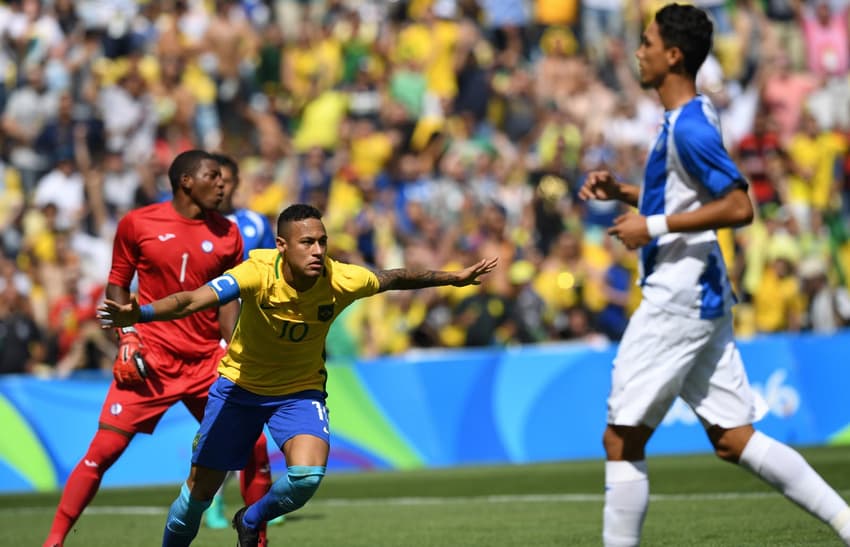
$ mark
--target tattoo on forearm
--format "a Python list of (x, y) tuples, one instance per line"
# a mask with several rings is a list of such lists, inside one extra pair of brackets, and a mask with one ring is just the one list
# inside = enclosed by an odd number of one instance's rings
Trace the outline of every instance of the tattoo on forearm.
[(375, 273), (378, 278), (381, 291), (387, 290), (414, 289), (445, 285), (450, 284), (456, 279), (452, 273), (437, 271), (411, 271), (403, 268), (399, 269), (382, 270)]

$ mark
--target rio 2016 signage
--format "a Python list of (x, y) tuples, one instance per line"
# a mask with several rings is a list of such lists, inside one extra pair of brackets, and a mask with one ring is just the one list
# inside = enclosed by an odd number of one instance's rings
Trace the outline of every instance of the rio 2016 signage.
[[(328, 363), (328, 386), (332, 444), (329, 467), (336, 470), (397, 469), (437, 466), (530, 462), (603, 457), (600, 438), (604, 428), (610, 369), (616, 348), (569, 344), (520, 348), (421, 352), (366, 361)], [(0, 378), (0, 422), (5, 430), (0, 439), (0, 492), (58, 490), (84, 453), (93, 434), (110, 377), (91, 373), (64, 380), (43, 380), (20, 376)], [(846, 405), (846, 386), (850, 385), (846, 356), (850, 353), (849, 331), (828, 337), (779, 335), (742, 342), (739, 346), (753, 387), (765, 400), (770, 410), (758, 427), (783, 442), (800, 445), (850, 443), (850, 405)], [(104, 487), (176, 483), (184, 480), (197, 423), (180, 405), (168, 411), (153, 436), (138, 435), (122, 458), (104, 477)], [(649, 453), (705, 452), (712, 450), (700, 423), (684, 402), (677, 400), (647, 447)], [(285, 466), (279, 453), (272, 451), (272, 465), (278, 472)], [(154, 470), (144, 464), (154, 459), (159, 463)]]

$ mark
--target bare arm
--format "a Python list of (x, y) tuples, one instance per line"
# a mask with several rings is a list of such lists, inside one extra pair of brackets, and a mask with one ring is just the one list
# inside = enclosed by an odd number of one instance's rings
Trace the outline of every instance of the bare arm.
[(101, 234), (103, 228), (107, 223), (109, 216), (103, 194), (103, 174), (99, 170), (91, 169), (86, 169), (82, 173), (87, 196), (87, 205), (92, 217), (95, 234)]
[[(749, 195), (741, 187), (729, 192), (718, 199), (691, 211), (667, 215), (665, 219), (670, 232), (690, 232), (740, 226), (750, 223), (753, 219), (754, 211)], [(649, 234), (646, 217), (635, 212), (628, 212), (615, 219), (614, 224), (607, 232), (620, 240), (630, 249), (635, 249), (648, 243), (652, 238)]]
[(490, 272), (495, 268), (498, 258), (484, 259), (473, 265), (462, 270), (452, 272), (431, 270), (423, 271), (412, 271), (405, 269), (397, 269), (383, 270), (376, 272), (379, 282), (379, 292), (390, 290), (406, 290), (448, 285), (461, 286), (480, 284), (479, 277)]
[(105, 292), (106, 299), (111, 300), (119, 304), (126, 304), (130, 302), (131, 295), (128, 289), (108, 282)]
[(742, 189), (736, 189), (729, 192), (720, 198), (692, 211), (674, 214), (667, 216), (667, 223), (671, 232), (689, 232), (730, 227), (739, 227), (750, 223), (753, 219), (754, 211), (752, 203), (747, 192)]
[[(152, 313), (147, 321), (161, 321), (181, 318), (202, 310), (214, 307), (219, 305), (218, 297), (212, 288), (207, 285), (203, 285), (192, 291), (183, 291), (169, 295), (152, 303)], [(140, 322), (141, 316), (141, 308), (134, 294), (130, 298), (128, 303), (122, 304), (107, 298), (98, 309), (98, 314), (103, 328), (124, 327)]]
[(238, 300), (234, 300), (220, 306), (218, 314), (221, 335), (223, 339), (229, 343), (237, 321), (240, 311), (240, 304)]
[(636, 186), (622, 183), (618, 181), (607, 171), (593, 171), (588, 173), (585, 181), (579, 191), (579, 197), (584, 200), (594, 199), (601, 200), (617, 200), (634, 207), (638, 205), (640, 189)]

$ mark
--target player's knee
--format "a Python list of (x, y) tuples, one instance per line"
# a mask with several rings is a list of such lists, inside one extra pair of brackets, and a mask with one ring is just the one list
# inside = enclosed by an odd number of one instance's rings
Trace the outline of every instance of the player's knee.
[(602, 441), (603, 446), (607, 455), (615, 454), (622, 451), (623, 440), (610, 426), (605, 429), (603, 434)]
[(737, 463), (739, 459), (739, 455), (727, 447), (723, 446), (715, 446), (715, 455), (722, 460), (732, 463)]
[(308, 501), (314, 494), (318, 488), (325, 474), (325, 467), (319, 466), (294, 466), (289, 468), (288, 473), (288, 478), (293, 488), (293, 500), (302, 505)]
[(714, 448), (715, 453), (718, 458), (731, 463), (738, 463), (744, 448), (751, 433), (751, 429), (745, 428), (726, 429), (715, 426), (707, 429), (709, 438)]
[(273, 485), (272, 489), (285, 507), (285, 511), (289, 512), (301, 507), (312, 497), (318, 488), (324, 476), (326, 467), (322, 466), (289, 466), (286, 481), (278, 481)]
[(126, 435), (113, 430), (105, 429), (98, 429), (83, 459), (82, 464), (89, 470), (102, 476), (103, 473), (112, 466), (128, 446), (131, 439)]
[(602, 437), (607, 459), (615, 460), (639, 461), (645, 459), (645, 446), (653, 430), (645, 426), (626, 426), (614, 425), (608, 424)]
[(727, 443), (719, 442), (714, 445), (715, 454), (718, 458), (731, 463), (738, 463), (741, 455), (740, 451), (733, 445)]

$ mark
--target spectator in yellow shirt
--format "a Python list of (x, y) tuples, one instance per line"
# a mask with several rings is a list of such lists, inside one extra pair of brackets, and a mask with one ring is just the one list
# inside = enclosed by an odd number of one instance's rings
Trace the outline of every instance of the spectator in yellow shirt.
[(801, 291), (799, 280), (796, 275), (796, 264), (799, 252), (791, 237), (787, 235), (776, 235), (769, 245), (767, 253), (768, 264), (763, 273), (761, 281), (753, 295), (754, 318), (757, 331), (763, 333), (771, 333), (785, 331), (799, 331), (805, 303)]

